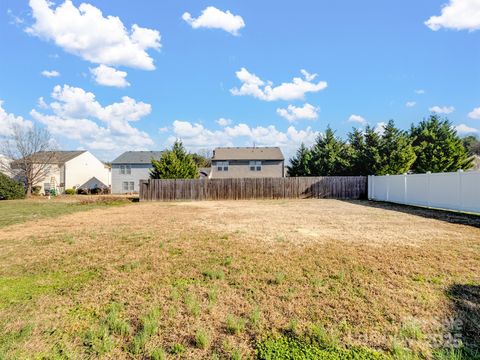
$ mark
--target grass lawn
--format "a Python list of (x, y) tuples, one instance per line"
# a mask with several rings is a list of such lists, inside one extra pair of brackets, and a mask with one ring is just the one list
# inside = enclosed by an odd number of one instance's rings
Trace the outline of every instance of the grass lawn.
[[(363, 201), (307, 200), (279, 201), (244, 201), (164, 203), (140, 203), (123, 206), (77, 205), (58, 203), (31, 204), (27, 201), (0, 203), (0, 295), (0, 359), (93, 359), (461, 359), (479, 359), (474, 349), (480, 347), (480, 218)], [(69, 213), (76, 206), (87, 211)]]
[(5, 226), (32, 220), (37, 220), (55, 217), (75, 212), (88, 210), (99, 207), (104, 206), (120, 205), (128, 201), (126, 198), (117, 198), (113, 197), (110, 199), (106, 197), (99, 201), (91, 197), (78, 197), (72, 196), (70, 197), (61, 197), (48, 200), (44, 198), (35, 198), (27, 200), (22, 200), (0, 201), (0, 228)]

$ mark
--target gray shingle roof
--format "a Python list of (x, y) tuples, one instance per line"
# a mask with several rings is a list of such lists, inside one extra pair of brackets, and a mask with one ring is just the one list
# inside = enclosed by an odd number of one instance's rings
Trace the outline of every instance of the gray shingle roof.
[(112, 161), (112, 164), (147, 164), (151, 163), (152, 158), (158, 159), (162, 156), (162, 151), (127, 151)]
[(82, 154), (87, 151), (52, 151), (38, 152), (32, 155), (31, 158), (33, 162), (55, 164), (62, 164)]
[(220, 148), (215, 148), (214, 153), (212, 160), (284, 160), (284, 157), (280, 148), (278, 147), (224, 147)]

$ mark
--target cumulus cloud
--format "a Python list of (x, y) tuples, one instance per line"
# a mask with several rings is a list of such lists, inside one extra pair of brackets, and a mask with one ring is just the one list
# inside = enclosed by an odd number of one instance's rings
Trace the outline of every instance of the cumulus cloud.
[(476, 107), (478, 108), (474, 108), (470, 113), (469, 111), (468, 117), (472, 119), (479, 120), (480, 120), (480, 107)]
[(239, 30), (246, 26), (243, 18), (239, 15), (235, 15), (228, 11), (222, 11), (212, 6), (209, 6), (203, 10), (200, 16), (194, 19), (189, 12), (185, 12), (182, 16), (182, 19), (188, 23), (194, 29), (202, 28), (219, 29), (223, 30), (235, 36), (239, 35)]
[(251, 146), (255, 144), (259, 146), (280, 146), (285, 152), (286, 158), (293, 154), (302, 142), (308, 145), (312, 144), (319, 132), (313, 131), (311, 127), (301, 130), (296, 129), (294, 126), (290, 126), (286, 131), (280, 131), (273, 125), (252, 127), (244, 123), (225, 127), (220, 130), (211, 130), (198, 123), (193, 123), (186, 121), (175, 120), (172, 125), (173, 134), (168, 139), (169, 143), (173, 143), (175, 139), (180, 138), (186, 146), (193, 149), (208, 148), (219, 146), (232, 146), (236, 145)]
[(24, 128), (29, 128), (33, 126), (32, 121), (26, 120), (21, 116), (17, 116), (11, 113), (7, 113), (7, 112), (3, 107), (3, 100), (0, 100), (0, 137), (9, 137), (13, 135), (12, 131), (13, 127), (18, 126)]
[(461, 135), (468, 134), (477, 133), (480, 131), (476, 129), (468, 126), (465, 124), (460, 124), (456, 126), (455, 127), (456, 132)]
[(380, 135), (383, 135), (385, 131), (385, 126), (388, 124), (385, 122), (379, 122), (375, 125), (374, 130), (375, 132)]
[(287, 100), (285, 101), (304, 99), (306, 93), (322, 91), (327, 87), (327, 82), (323, 81), (316, 83), (312, 82), (318, 74), (311, 74), (304, 70), (301, 71), (304, 78), (296, 77), (289, 83), (283, 83), (275, 87), (271, 81), (265, 82), (254, 74), (249, 72), (245, 67), (235, 73), (237, 77), (242, 83), (241, 88), (234, 88), (230, 90), (231, 94), (237, 96), (251, 96), (266, 101)]
[(453, 106), (434, 106), (429, 108), (429, 111), (432, 112), (439, 114), (448, 114), (452, 113), (455, 109)]
[(294, 122), (303, 119), (314, 120), (318, 118), (318, 113), (320, 110), (320, 108), (307, 103), (301, 107), (297, 107), (293, 105), (288, 105), (287, 109), (283, 108), (279, 108), (276, 110), (278, 115), (284, 118), (290, 122)]
[(48, 71), (50, 70), (45, 70), (41, 72), (41, 75), (48, 78), (56, 77), (60, 76), (60, 73), (58, 71), (54, 70)]
[(425, 23), (431, 30), (436, 31), (442, 28), (460, 30), (465, 30), (474, 31), (480, 29), (480, 0), (451, 0), (448, 4), (444, 5), (439, 16), (431, 16)]
[(367, 123), (366, 119), (363, 117), (359, 115), (351, 114), (348, 120), (348, 122), (350, 122), (357, 123), (363, 126), (365, 126)]
[(126, 87), (131, 85), (126, 81), (127, 72), (118, 70), (112, 67), (107, 66), (103, 64), (95, 68), (89, 70), (92, 74), (94, 79), (98, 84), (106, 86), (118, 87), (121, 88)]
[(121, 102), (113, 103), (107, 106), (103, 106), (96, 100), (95, 95), (80, 88), (67, 85), (56, 85), (51, 95), (53, 101), (46, 106), (52, 113), (46, 114), (33, 109), (30, 113), (33, 118), (46, 126), (52, 134), (78, 141), (83, 146), (87, 148), (109, 152), (119, 151), (126, 148), (133, 149), (143, 149), (154, 144), (148, 134), (130, 125), (151, 113), (151, 106), (142, 102), (138, 102), (130, 97), (124, 96)]
[(224, 127), (231, 124), (233, 120), (225, 118), (221, 118), (217, 120), (216, 123), (221, 126)]
[(407, 107), (411, 107), (410, 108), (415, 106), (416, 104), (416, 102), (414, 101), (410, 101), (406, 102), (405, 106)]
[(71, 0), (67, 0), (56, 8), (52, 8), (52, 3), (47, 0), (30, 0), (30, 5), (35, 22), (31, 27), (27, 28), (28, 33), (53, 42), (67, 52), (78, 56), (93, 63), (115, 66), (125, 66), (148, 70), (155, 69), (153, 60), (146, 51), (150, 49), (160, 49), (160, 33), (156, 30), (141, 27), (135, 24), (128, 30), (119, 18), (114, 16), (104, 17), (101, 10), (92, 5), (85, 3), (80, 4), (77, 9)]

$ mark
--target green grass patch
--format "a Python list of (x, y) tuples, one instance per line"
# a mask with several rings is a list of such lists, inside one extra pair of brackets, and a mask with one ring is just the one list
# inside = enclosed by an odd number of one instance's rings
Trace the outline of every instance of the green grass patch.
[(94, 271), (86, 271), (72, 274), (61, 272), (53, 272), (18, 276), (4, 277), (0, 277), (0, 309), (13, 305), (30, 301), (36, 297), (53, 293), (64, 290), (74, 290), (79, 288), (84, 284), (94, 278), (98, 273)]
[(160, 311), (156, 308), (151, 310), (140, 319), (140, 326), (136, 334), (132, 340), (130, 347), (130, 351), (133, 355), (137, 355), (141, 354), (144, 350), (145, 346), (149, 339), (155, 335), (158, 331)]
[(385, 360), (389, 359), (387, 356), (375, 351), (365, 348), (345, 348), (324, 346), (318, 343), (307, 340), (303, 340), (293, 336), (283, 335), (284, 336), (271, 337), (258, 342), (256, 348), (256, 355), (258, 360), (271, 360), (275, 359), (294, 360), (312, 360), (316, 359), (329, 360)]
[(99, 198), (97, 201), (79, 202), (66, 202), (42, 200), (22, 200), (0, 201), (0, 228), (10, 225), (24, 222), (34, 220), (59, 217), (60, 216), (77, 212), (112, 206), (122, 206), (131, 202), (127, 200), (111, 199), (113, 200), (103, 199)]

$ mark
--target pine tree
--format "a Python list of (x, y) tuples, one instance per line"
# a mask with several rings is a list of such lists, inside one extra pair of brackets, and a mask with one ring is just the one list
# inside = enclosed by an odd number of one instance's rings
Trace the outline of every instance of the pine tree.
[(191, 155), (187, 153), (181, 141), (177, 140), (172, 147), (172, 149), (164, 152), (159, 160), (152, 159), (153, 168), (150, 173), (150, 177), (153, 179), (193, 179), (198, 177), (198, 168)]
[(411, 135), (413, 140), (413, 144), (417, 157), (412, 166), (412, 170), (416, 173), (435, 172), (454, 172), (461, 169), (467, 170), (473, 166), (473, 159), (469, 155), (457, 133), (450, 122), (446, 119), (442, 121), (437, 115), (432, 115), (430, 118), (421, 122), (416, 126), (412, 125), (411, 130)]
[(348, 148), (343, 141), (335, 136), (335, 132), (329, 127), (327, 127), (325, 134), (318, 136), (312, 150), (312, 158), (311, 175), (318, 176), (332, 176), (345, 175), (349, 170), (350, 165), (349, 160)]
[(354, 131), (349, 134), (349, 159), (350, 166), (349, 175), (368, 175), (377, 174), (380, 170), (382, 166), (381, 143), (381, 136), (372, 127), (367, 126), (363, 132), (358, 129), (354, 129)]
[(396, 128), (393, 120), (390, 120), (384, 128), (384, 131), (381, 137), (380, 148), (381, 163), (376, 175), (384, 175), (389, 174), (393, 175), (405, 173), (409, 171), (416, 158), (416, 155), (412, 144), (412, 140), (407, 133)]
[(288, 175), (292, 177), (307, 176), (311, 175), (310, 169), (312, 156), (311, 151), (302, 143), (296, 153), (295, 157), (290, 159), (290, 164), (291, 165), (287, 166)]

